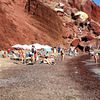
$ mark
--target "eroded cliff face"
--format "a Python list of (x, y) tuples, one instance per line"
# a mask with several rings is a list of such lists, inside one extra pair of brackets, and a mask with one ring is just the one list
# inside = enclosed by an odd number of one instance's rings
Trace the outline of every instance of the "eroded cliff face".
[[(44, 44), (55, 45), (58, 41), (62, 42), (62, 40), (60, 40), (61, 36), (62, 35), (59, 35), (63, 33), (62, 26), (62, 22), (55, 12), (48, 7), (45, 6), (40, 2), (36, 0), (36, 5), (38, 5), (39, 6), (35, 9), (34, 9), (34, 5), (32, 1), (31, 2), (31, 6), (30, 11), (27, 11), (26, 5), (26, 1), (22, 0), (1, 0), (0, 3), (0, 48), (8, 48), (12, 45), (20, 43), (21, 44), (31, 44), (36, 42)], [(35, 10), (35, 13), (34, 11)]]
[[(2, 49), (11, 47), (12, 45), (20, 43), (21, 44), (31, 44), (37, 42), (43, 44), (47, 44), (52, 46), (56, 46), (59, 44), (67, 45), (66, 44), (66, 39), (63, 37), (69, 34), (77, 33), (76, 34), (80, 31), (78, 31), (78, 27), (71, 22), (72, 20), (71, 21), (70, 13), (73, 11), (77, 11), (82, 10), (87, 13), (92, 21), (93, 26), (96, 31), (100, 32), (100, 7), (96, 6), (94, 3), (89, 0), (62, 0), (62, 1), (65, 5), (65, 12), (69, 13), (69, 16), (65, 17), (65, 16), (62, 17), (58, 15), (57, 14), (53, 9), (56, 4), (57, 3), (61, 1), (59, 0), (0, 0), (0, 48)], [(65, 27), (63, 23), (66, 23), (66, 27)], [(28, 6), (29, 4), (30, 6), (30, 7)], [(85, 31), (86, 33), (88, 32), (86, 31)]]

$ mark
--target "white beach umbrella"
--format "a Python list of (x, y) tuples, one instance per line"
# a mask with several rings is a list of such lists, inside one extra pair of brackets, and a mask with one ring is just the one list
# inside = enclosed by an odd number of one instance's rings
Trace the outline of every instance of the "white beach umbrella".
[(21, 44), (17, 44), (13, 46), (12, 47), (12, 48), (16, 48), (17, 49), (22, 48), (22, 45)]
[(25, 44), (26, 45), (22, 45), (22, 48), (28, 50), (30, 50), (30, 46)]
[(32, 45), (34, 45), (36, 49), (40, 49), (44, 47), (40, 44), (36, 43), (34, 44)]
[(43, 45), (43, 48), (47, 49), (51, 49), (52, 47), (47, 45)]
[(47, 45), (43, 45), (43, 48), (47, 51), (51, 51), (52, 49), (52, 47)]

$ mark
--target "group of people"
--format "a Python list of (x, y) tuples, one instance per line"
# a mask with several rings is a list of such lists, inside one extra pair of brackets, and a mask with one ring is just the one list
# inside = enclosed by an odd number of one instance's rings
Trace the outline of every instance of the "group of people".
[[(31, 64), (34, 64), (35, 62), (39, 62), (39, 64), (45, 63), (46, 64), (55, 65), (56, 60), (57, 58), (61, 60), (59, 61), (64, 61), (65, 54), (69, 53), (67, 54), (70, 56), (77, 56), (79, 53), (76, 48), (77, 47), (71, 46), (69, 47), (68, 52), (64, 49), (58, 46), (58, 47), (51, 48), (53, 49), (49, 52), (42, 48), (41, 50), (36, 49), (34, 45), (33, 44), (31, 50), (25, 51), (27, 50), (22, 49), (18, 49), (17, 52), (17, 53), (13, 50), (10, 51), (9, 49), (8, 51), (3, 53), (2, 56), (4, 58), (8, 57), (7, 56), (7, 52), (13, 56), (17, 56), (21, 61), (21, 63), (25, 64), (23, 63), (29, 64), (31, 61)], [(99, 52), (92, 48), (93, 47), (86, 46), (84, 50), (85, 50), (84, 52), (88, 53), (94, 60), (96, 64), (99, 60), (100, 58), (100, 50)]]
[[(61, 59), (61, 61), (64, 60), (64, 49), (60, 48), (61, 47), (55, 48), (57, 47), (52, 48), (51, 52), (49, 52), (42, 48), (41, 50), (37, 50), (34, 45), (33, 47), (32, 45), (32, 47), (31, 51), (30, 51), (28, 56), (31, 57), (31, 62), (33, 62), (33, 63), (37, 61), (39, 61), (40, 64), (42, 64), (42, 63), (54, 65), (55, 63), (56, 58), (59, 56)], [(25, 60), (24, 61), (25, 57), (25, 53), (22, 49), (21, 51), (23, 52), (20, 53), (22, 58), (21, 57), (23, 63)]]
[[(52, 52), (51, 53), (47, 52), (41, 57), (40, 63), (45, 63), (49, 64), (54, 65), (57, 57), (60, 57), (61, 61), (65, 60), (64, 59), (64, 49), (63, 49), (59, 47), (58, 48), (54, 47), (53, 49), (52, 47)], [(41, 53), (41, 55), (42, 55), (42, 54)]]
[(9, 49), (6, 53), (5, 51), (2, 55), (3, 58), (6, 58), (8, 55), (8, 57), (13, 59), (13, 57), (16, 61), (17, 59), (21, 61), (22, 64), (31, 64), (29, 63), (33, 64), (37, 62), (39, 62), (39, 64), (43, 64), (42, 63), (54, 65), (57, 57), (60, 56), (58, 57), (62, 60), (60, 61), (64, 60), (64, 49), (63, 49), (60, 47), (55, 47), (50, 50), (52, 51), (47, 51), (43, 48), (39, 49), (36, 49), (34, 45), (32, 45), (31, 50), (26, 50), (19, 48), (21, 49), (14, 50), (16, 49), (11, 50)]

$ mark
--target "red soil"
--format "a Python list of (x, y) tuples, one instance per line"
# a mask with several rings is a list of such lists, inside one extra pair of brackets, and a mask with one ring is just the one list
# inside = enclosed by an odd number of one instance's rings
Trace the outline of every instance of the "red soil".
[[(64, 36), (65, 38), (66, 34), (71, 34), (75, 33), (76, 35), (78, 32), (78, 28), (73, 24), (75, 23), (71, 23), (70, 19), (68, 18), (65, 20), (58, 16), (55, 11), (54, 11), (49, 7), (45, 5), (44, 4), (44, 3), (48, 3), (49, 6), (50, 2), (56, 2), (56, 0), (48, 1), (50, 0), (48, 0), (44, 2), (43, 0), (36, 0), (36, 2), (35, 4), (32, 0), (31, 3), (30, 11), (28, 13), (27, 6), (25, 10), (26, 0), (0, 0), (0, 49), (6, 49), (11, 47), (12, 45), (20, 43), (21, 44), (31, 44), (37, 42), (43, 44), (47, 44), (52, 46), (56, 46), (60, 43), (61, 44), (66, 45), (66, 39), (62, 37)], [(82, 10), (88, 13), (89, 17), (94, 21), (93, 24), (94, 29), (98, 32), (100, 32), (100, 7), (96, 6), (94, 3), (89, 0), (86, 1), (84, 5), (81, 5), (82, 0), (66, 0), (67, 2), (66, 4), (65, 0), (61, 0), (65, 3), (66, 6), (65, 9), (69, 10), (69, 13), (72, 11), (78, 10)], [(63, 26), (63, 22), (66, 22), (66, 27)], [(85, 30), (84, 33), (84, 34), (89, 32)], [(58, 1), (60, 0), (57, 0)], [(40, 2), (41, 1), (43, 2)]]

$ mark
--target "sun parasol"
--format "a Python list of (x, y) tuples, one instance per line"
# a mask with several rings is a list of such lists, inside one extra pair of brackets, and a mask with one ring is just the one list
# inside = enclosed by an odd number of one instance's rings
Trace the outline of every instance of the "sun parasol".
[(19, 49), (23, 48), (22, 47), (22, 45), (21, 44), (17, 44), (13, 46), (12, 47), (12, 48)]

